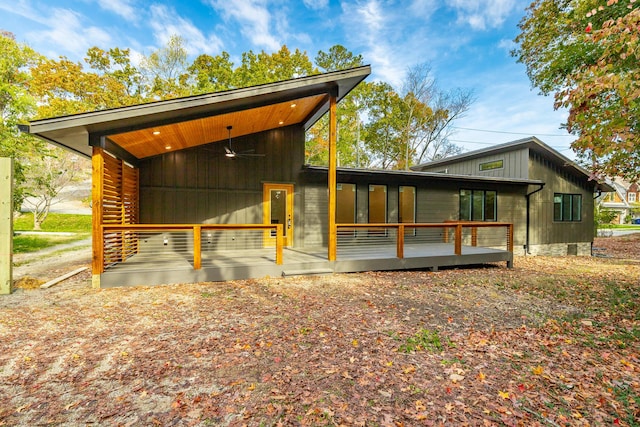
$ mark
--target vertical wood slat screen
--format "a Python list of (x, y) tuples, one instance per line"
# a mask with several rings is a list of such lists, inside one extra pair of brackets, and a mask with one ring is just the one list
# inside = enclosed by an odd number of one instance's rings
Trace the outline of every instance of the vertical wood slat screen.
[[(104, 164), (102, 212), (103, 218), (103, 224), (138, 224), (139, 212), (139, 170), (127, 164), (123, 161), (104, 152), (103, 158)], [(104, 232), (104, 257), (103, 261), (105, 267), (115, 263), (124, 261), (138, 252), (138, 233), (130, 231), (124, 232)]]

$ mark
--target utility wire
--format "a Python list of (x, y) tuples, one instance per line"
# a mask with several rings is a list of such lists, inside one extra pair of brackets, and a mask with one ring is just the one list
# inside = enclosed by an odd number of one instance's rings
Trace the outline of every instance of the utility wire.
[[(485, 142), (475, 141), (465, 140), (447, 139), (448, 141), (458, 143), (466, 143), (482, 145), (495, 145), (502, 144), (499, 142)], [(562, 147), (552, 146), (550, 145), (551, 148), (553, 148), (558, 151), (566, 151), (571, 150), (571, 147), (567, 147), (561, 148)]]
[(573, 135), (567, 134), (548, 134), (528, 133), (514, 132), (502, 131), (490, 130), (470, 128), (463, 127), (451, 126), (451, 128), (456, 129), (481, 132), (492, 133), (506, 134), (521, 135), (530, 136), (534, 135), (536, 136), (557, 137), (570, 137)]

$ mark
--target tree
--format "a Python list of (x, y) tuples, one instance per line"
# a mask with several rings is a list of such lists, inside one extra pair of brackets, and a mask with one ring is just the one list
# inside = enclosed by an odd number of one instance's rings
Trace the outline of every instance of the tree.
[(214, 92), (226, 90), (235, 87), (234, 68), (234, 63), (230, 60), (230, 56), (227, 52), (223, 52), (215, 57), (205, 54), (199, 55), (187, 69), (195, 85), (193, 92), (197, 94)]
[(355, 55), (343, 46), (341, 45), (335, 45), (330, 48), (328, 52), (319, 51), (315, 59), (315, 65), (325, 72), (329, 72), (348, 69), (361, 66), (364, 64), (362, 55)]
[(279, 51), (269, 54), (263, 51), (257, 54), (252, 51), (243, 53), (242, 58), (242, 62), (234, 73), (236, 87), (245, 87), (285, 80), (317, 74), (318, 72), (313, 66), (306, 53), (297, 49), (292, 53), (284, 44)]
[(166, 45), (144, 57), (140, 65), (142, 74), (145, 78), (148, 92), (150, 97), (156, 100), (167, 99), (190, 95), (191, 90), (189, 81), (187, 51), (184, 46), (185, 40), (181, 37), (177, 35), (172, 35)]
[(613, 176), (620, 175), (632, 181), (640, 178), (640, 48), (639, 36), (640, 8), (634, 6), (635, 0), (608, 0), (605, 5), (604, 0), (537, 0), (527, 9), (527, 13), (520, 23), (521, 34), (514, 40), (520, 46), (511, 53), (527, 66), (527, 73), (533, 85), (539, 88), (543, 94), (555, 93), (555, 108), (568, 108), (569, 116), (566, 124), (567, 130), (577, 137), (572, 146), (579, 156), (596, 171)]
[(404, 156), (398, 160), (398, 168), (407, 169), (412, 165), (461, 153), (461, 148), (451, 143), (448, 139), (451, 133), (451, 126), (454, 121), (463, 117), (474, 100), (472, 92), (467, 90), (459, 89), (444, 91), (439, 88), (435, 79), (431, 74), (430, 64), (422, 63), (409, 68), (403, 86), (402, 144)]
[[(365, 113), (365, 94), (369, 83), (362, 82), (338, 104), (336, 113), (337, 117), (337, 139), (336, 143), (337, 159), (339, 165), (360, 167), (369, 163), (369, 156), (362, 145), (364, 124), (362, 117)], [(355, 55), (340, 45), (335, 45), (327, 52), (319, 51), (315, 59), (315, 65), (324, 72), (331, 72), (356, 67), (363, 65), (362, 55)], [(306, 146), (307, 158), (311, 163), (320, 164), (328, 164), (328, 115), (318, 121), (309, 131)]]
[(35, 111), (36, 105), (35, 100), (28, 92), (30, 77), (28, 70), (40, 56), (27, 46), (16, 42), (12, 34), (7, 32), (0, 32), (0, 156), (14, 158), (14, 184), (13, 205), (16, 210), (20, 209), (24, 196), (24, 167), (25, 151), (32, 145), (37, 143), (34, 138), (22, 133), (18, 129), (18, 124), (22, 122)]
[(130, 49), (111, 48), (107, 52), (97, 47), (92, 47), (87, 51), (87, 55), (84, 59), (92, 68), (101, 74), (104, 79), (112, 79), (119, 83), (124, 89), (121, 94), (123, 99), (119, 103), (124, 105), (143, 102), (145, 97), (145, 89), (143, 85), (143, 77), (140, 71), (131, 63)]
[(27, 171), (26, 192), (27, 197), (24, 203), (33, 212), (34, 224), (34, 230), (40, 230), (42, 224), (47, 217), (52, 206), (62, 191), (70, 184), (78, 181), (89, 168), (88, 161), (81, 159), (73, 153), (51, 146), (47, 147), (40, 147), (37, 153), (32, 153), (30, 166)]

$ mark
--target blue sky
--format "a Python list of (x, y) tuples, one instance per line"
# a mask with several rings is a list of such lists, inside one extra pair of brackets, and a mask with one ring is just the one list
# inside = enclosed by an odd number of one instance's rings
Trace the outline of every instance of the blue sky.
[(459, 87), (473, 90), (477, 99), (465, 117), (456, 123), (456, 131), (451, 140), (468, 151), (534, 135), (569, 157), (573, 157), (569, 145), (573, 138), (558, 127), (566, 118), (566, 112), (553, 110), (553, 98), (540, 96), (531, 88), (523, 66), (508, 54), (518, 33), (517, 24), (530, 0), (285, 0), (191, 0), (187, 1), (99, 0), (0, 0), (0, 28), (14, 33), (18, 41), (26, 43), (39, 52), (53, 58), (63, 55), (79, 61), (91, 46), (130, 48), (134, 53), (147, 54), (165, 44), (172, 34), (182, 35), (192, 58), (201, 53), (216, 54), (226, 50), (237, 65), (242, 53), (248, 50), (274, 52), (284, 43), (292, 50), (296, 48), (306, 51), (312, 60), (319, 50), (327, 51), (334, 44), (341, 44), (354, 53), (363, 55), (365, 62), (372, 66), (371, 80), (384, 80), (399, 89), (407, 67), (428, 61), (440, 87), (446, 89)]

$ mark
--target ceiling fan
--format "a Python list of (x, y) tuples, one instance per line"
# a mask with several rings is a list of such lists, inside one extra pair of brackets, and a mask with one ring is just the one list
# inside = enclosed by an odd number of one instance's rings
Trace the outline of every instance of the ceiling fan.
[(230, 125), (227, 126), (228, 134), (228, 145), (224, 147), (225, 151), (225, 155), (227, 158), (250, 157), (264, 157), (264, 154), (257, 154), (252, 152), (255, 150), (246, 150), (239, 152), (234, 151), (232, 147), (231, 131), (233, 127)]

